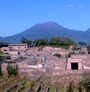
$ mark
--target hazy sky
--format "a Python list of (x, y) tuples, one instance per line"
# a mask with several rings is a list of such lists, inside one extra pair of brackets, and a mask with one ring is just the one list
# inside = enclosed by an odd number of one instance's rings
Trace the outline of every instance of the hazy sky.
[(71, 29), (80, 30), (84, 31), (90, 28), (90, 0), (0, 0), (0, 35), (1, 37), (13, 35), (21, 32), (29, 28), (38, 23), (43, 23), (49, 21), (53, 21), (64, 27)]

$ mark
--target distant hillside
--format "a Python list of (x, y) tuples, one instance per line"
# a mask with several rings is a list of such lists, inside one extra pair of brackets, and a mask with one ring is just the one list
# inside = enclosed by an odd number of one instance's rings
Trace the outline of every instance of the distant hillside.
[(24, 37), (28, 39), (34, 40), (37, 39), (45, 37), (49, 39), (53, 36), (65, 36), (69, 37), (73, 39), (78, 43), (79, 41), (83, 41), (89, 44), (90, 44), (90, 29), (89, 29), (84, 32), (85, 31), (81, 31), (71, 30), (61, 26), (58, 24), (54, 22), (45, 22), (47, 23), (37, 24), (30, 28), (18, 34), (6, 37), (2, 37), (0, 40), (0, 41), (14, 43), (20, 43), (21, 38)]

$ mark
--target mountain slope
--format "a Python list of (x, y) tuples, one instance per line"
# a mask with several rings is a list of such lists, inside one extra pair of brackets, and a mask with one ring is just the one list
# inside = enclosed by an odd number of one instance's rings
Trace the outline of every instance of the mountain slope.
[(37, 24), (30, 28), (18, 34), (12, 36), (6, 37), (1, 38), (0, 41), (14, 43), (20, 43), (20, 41), (22, 37), (27, 37), (25, 38), (33, 40), (45, 37), (49, 39), (53, 36), (66, 36), (71, 38), (75, 40), (76, 42), (83, 41), (87, 43), (90, 43), (89, 41), (90, 37), (90, 29), (88, 29), (88, 30), (84, 32), (85, 31), (81, 31), (71, 30), (61, 26), (58, 24), (54, 22), (45, 22), (47, 23)]

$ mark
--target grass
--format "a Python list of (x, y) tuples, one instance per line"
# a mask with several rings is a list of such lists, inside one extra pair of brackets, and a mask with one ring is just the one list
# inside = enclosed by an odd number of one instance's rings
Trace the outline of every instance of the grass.
[(57, 90), (57, 92), (62, 92), (62, 87), (58, 87)]
[[(43, 87), (43, 82), (45, 84), (46, 82), (46, 87), (50, 84), (50, 87), (49, 92), (54, 92), (52, 91), (53, 87), (56, 87), (56, 85), (58, 86), (57, 91), (58, 92), (62, 92), (63, 91), (62, 88), (63, 90), (62, 83), (59, 84), (54, 85), (53, 83), (51, 86), (50, 81), (51, 83), (51, 77), (47, 77), (44, 75), (46, 74), (42, 75), (39, 81), (39, 83), (40, 81), (42, 85), (40, 91), (38, 92), (45, 92), (45, 89), (47, 88), (43, 89), (45, 86), (45, 85)], [(25, 92), (25, 90), (32, 84), (30, 83), (31, 81), (25, 79), (21, 81), (25, 81), (25, 84), (22, 84), (26, 86), (19, 92)], [(89, 75), (87, 71), (87, 74), (86, 72), (82, 74), (79, 74), (83, 76), (86, 78), (90, 78), (90, 73)], [(72, 74), (73, 73), (61, 76), (55, 76), (53, 77), (60, 78), (61, 77), (62, 78), (66, 76), (70, 77)], [(11, 90), (10, 92), (15, 92), (20, 86), (20, 85), (16, 87)], [(37, 82), (33, 81), (32, 80), (33, 86), (33, 90), (35, 86), (36, 89), (36, 86)], [(79, 88), (77, 86), (75, 89), (75, 92), (79, 92)], [(85, 90), (87, 91), (85, 92), (90, 92), (90, 88), (89, 88)], [(64, 81), (66, 82), (70, 81), (68, 80)], [(69, 86), (67, 86), (67, 88), (68, 90)], [(19, 79), (19, 80), (20, 81), (22, 78)], [(48, 68), (47, 72), (49, 70)], [(18, 80), (17, 78), (16, 80)], [(67, 92), (69, 91), (65, 91)], [(3, 77), (2, 76), (2, 78), (3, 78)], [(81, 79), (81, 81), (82, 81), (82, 80)], [(14, 84), (15, 84), (15, 83), (14, 82)], [(5, 88), (6, 90), (6, 87)], [(0, 90), (0, 92), (1, 92), (1, 91)]]
[(43, 76), (44, 77), (41, 77), (40, 81), (45, 82), (50, 82), (51, 81), (51, 77), (47, 77)]

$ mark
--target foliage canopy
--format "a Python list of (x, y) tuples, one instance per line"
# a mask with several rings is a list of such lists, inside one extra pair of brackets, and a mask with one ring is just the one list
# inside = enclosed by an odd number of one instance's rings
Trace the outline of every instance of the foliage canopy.
[(74, 40), (69, 38), (69, 37), (64, 36), (60, 37), (56, 37), (54, 36), (50, 39), (49, 44), (52, 45), (76, 45), (75, 41)]
[(88, 45), (84, 42), (79, 42), (78, 44), (82, 45), (80, 46), (86, 45)]
[(44, 45), (48, 45), (48, 41), (47, 38), (40, 38), (42, 39), (37, 39), (33, 41), (36, 46)]

